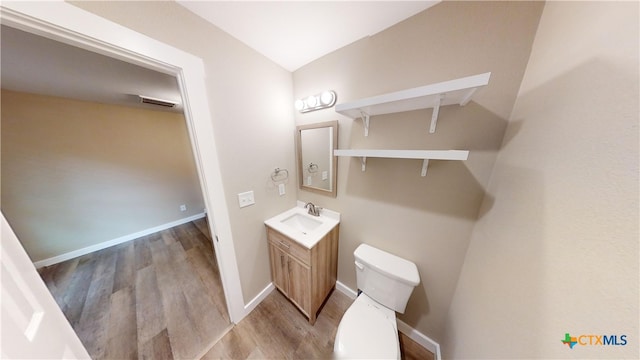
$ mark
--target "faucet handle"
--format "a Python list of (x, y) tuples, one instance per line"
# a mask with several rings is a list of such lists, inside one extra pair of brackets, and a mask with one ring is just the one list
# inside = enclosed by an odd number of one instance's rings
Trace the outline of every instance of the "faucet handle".
[(315, 216), (319, 216), (322, 209), (322, 208), (317, 206), (310, 202), (309, 202), (305, 204), (305, 208), (308, 208), (308, 213), (311, 215)]

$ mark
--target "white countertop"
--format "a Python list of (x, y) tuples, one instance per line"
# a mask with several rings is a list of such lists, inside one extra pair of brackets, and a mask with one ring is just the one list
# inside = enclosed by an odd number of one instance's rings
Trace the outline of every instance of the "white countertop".
[[(320, 216), (316, 216), (310, 215), (304, 207), (304, 202), (298, 201), (297, 206), (273, 217), (263, 222), (268, 226), (297, 242), (303, 246), (309, 249), (313, 248), (319, 241), (337, 225), (340, 223), (340, 213), (323, 208), (320, 212)], [(322, 224), (313, 230), (304, 232), (282, 222), (296, 213), (316, 221), (320, 221)]]

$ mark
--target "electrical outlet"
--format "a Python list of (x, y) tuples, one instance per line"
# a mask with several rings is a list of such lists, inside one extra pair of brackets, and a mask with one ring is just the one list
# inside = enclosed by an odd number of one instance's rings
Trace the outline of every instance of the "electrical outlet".
[(187, 210), (187, 209), (186, 205), (183, 204), (179, 206), (180, 211), (183, 212)]
[(255, 204), (254, 194), (253, 191), (246, 191), (248, 192), (239, 193), (238, 195), (238, 199), (240, 208)]

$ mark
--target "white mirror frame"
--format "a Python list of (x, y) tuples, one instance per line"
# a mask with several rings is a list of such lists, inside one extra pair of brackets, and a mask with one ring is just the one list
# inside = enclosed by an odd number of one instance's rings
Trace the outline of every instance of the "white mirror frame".
[(68, 44), (158, 71), (176, 76), (180, 87), (185, 107), (185, 116), (205, 202), (208, 212), (211, 233), (215, 235), (217, 241), (213, 241), (230, 318), (233, 323), (237, 323), (252, 310), (245, 307), (225, 197), (205, 83), (205, 73), (202, 59), (76, 7), (61, 1), (31, 2), (16, 2), (1, 2), (0, 17), (2, 24)]

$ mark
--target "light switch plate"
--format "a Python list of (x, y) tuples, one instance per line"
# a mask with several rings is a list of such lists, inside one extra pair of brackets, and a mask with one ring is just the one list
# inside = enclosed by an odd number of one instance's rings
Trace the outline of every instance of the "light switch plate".
[(327, 180), (328, 178), (328, 173), (327, 171), (323, 171), (322, 174), (322, 180)]
[(283, 184), (279, 184), (278, 187), (279, 194), (280, 196), (285, 195), (285, 185)]
[(246, 191), (248, 192), (239, 193), (238, 195), (238, 199), (240, 208), (255, 204), (254, 194), (253, 191)]

